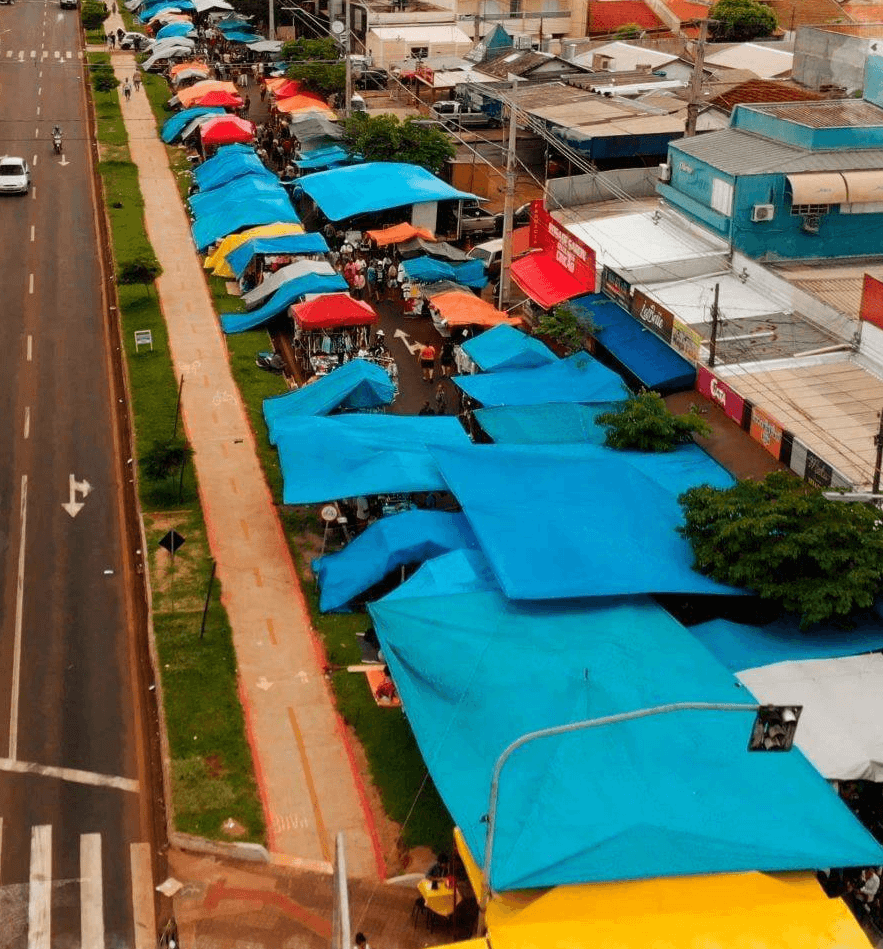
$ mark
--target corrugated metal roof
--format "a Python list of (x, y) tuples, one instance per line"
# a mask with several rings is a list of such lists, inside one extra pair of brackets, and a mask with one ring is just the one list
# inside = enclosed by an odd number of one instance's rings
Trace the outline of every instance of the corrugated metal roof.
[(712, 105), (725, 109), (729, 112), (738, 104), (749, 104), (796, 101), (818, 101), (824, 99), (821, 95), (786, 81), (752, 79), (735, 86), (709, 100)]
[(778, 49), (753, 43), (741, 43), (713, 52), (705, 57), (706, 64), (711, 65), (726, 66), (739, 69), (749, 69), (762, 78), (769, 78), (791, 72), (793, 55), (789, 50)]
[(883, 110), (871, 103), (861, 100), (834, 100), (810, 105), (800, 102), (776, 102), (764, 104), (750, 105), (752, 110), (791, 122), (814, 128), (851, 127), (880, 127), (883, 123)]

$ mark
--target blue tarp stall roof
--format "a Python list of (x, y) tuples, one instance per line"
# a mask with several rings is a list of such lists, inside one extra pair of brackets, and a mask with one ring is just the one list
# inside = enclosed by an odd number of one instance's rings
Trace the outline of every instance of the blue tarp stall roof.
[(208, 115), (221, 114), (226, 111), (221, 107), (194, 107), (175, 114), (162, 125), (161, 139), (167, 144), (173, 142), (186, 126), (195, 118)]
[(221, 314), (222, 331), (229, 334), (242, 332), (259, 326), (285, 311), (291, 304), (299, 301), (307, 294), (331, 293), (347, 289), (346, 281), (338, 274), (331, 275), (308, 273), (285, 284), (262, 306), (249, 312)]
[(453, 550), (477, 547), (477, 542), (464, 514), (424, 510), (412, 510), (375, 521), (342, 550), (314, 560), (311, 564), (320, 589), (320, 611), (327, 612), (342, 610), (393, 571), (409, 564), (420, 563)]
[(485, 372), (536, 368), (558, 361), (558, 357), (541, 341), (506, 324), (499, 325), (462, 343), (462, 350)]
[(187, 198), (192, 212), (197, 219), (214, 214), (226, 206), (244, 202), (258, 202), (268, 199), (276, 199), (281, 195), (287, 199), (287, 194), (275, 176), (268, 177), (263, 174), (249, 171), (247, 175), (240, 177), (221, 186), (204, 192), (200, 191)]
[(187, 36), (191, 36), (195, 37), (197, 34), (192, 23), (176, 22), (172, 22), (161, 28), (155, 35), (155, 40), (161, 40), (170, 37)]
[(585, 442), (602, 445), (606, 436), (607, 427), (596, 424), (595, 418), (599, 414), (616, 409), (622, 403), (600, 403), (589, 406), (576, 403), (549, 404), (512, 406), (477, 409), (474, 414), (477, 421), (494, 443), (501, 444), (544, 444)]
[(270, 444), (275, 444), (276, 427), (288, 417), (327, 415), (338, 409), (370, 409), (390, 404), (394, 399), (396, 390), (388, 374), (379, 366), (361, 359), (354, 359), (330, 373), (296, 390), (263, 400), (263, 412), (268, 428)]
[(475, 195), (456, 190), (420, 166), (402, 163), (369, 162), (309, 175), (300, 182), (304, 192), (310, 197), (330, 221), (339, 221), (361, 214), (382, 211), (418, 203), (465, 199), (474, 199)]
[(256, 255), (302, 255), (320, 253), (326, 253), (329, 249), (324, 237), (319, 232), (250, 238), (227, 255), (227, 263), (237, 278), (241, 276)]
[(471, 446), (469, 438), (455, 417), (419, 417), (372, 414), (348, 414), (329, 417), (306, 417), (289, 419), (277, 434), (280, 462), (284, 481), (283, 502), (287, 504), (316, 503), (350, 497), (421, 491), (442, 491), (447, 489), (429, 448), (437, 446)]
[(467, 286), (474, 289), (481, 289), (488, 284), (488, 279), (483, 261), (473, 260), (461, 263), (450, 263), (427, 256), (421, 256), (402, 261), (402, 266), (408, 277), (413, 281), (421, 283), (432, 283), (444, 280), (449, 280), (463, 286)]
[(207, 191), (223, 185), (250, 170), (267, 170), (260, 161), (252, 147), (239, 143), (220, 147), (214, 156), (195, 168), (193, 172), (194, 180), (201, 191)]
[(259, 201), (249, 200), (230, 203), (215, 213), (202, 216), (192, 224), (192, 234), (197, 250), (203, 251), (213, 243), (236, 231), (249, 227), (279, 222), (299, 224), (300, 220), (284, 190), (280, 189), (279, 195), (269, 194)]
[(654, 466), (657, 456), (624, 458), (621, 453), (591, 445), (533, 446), (492, 446), (432, 451), (447, 484), (463, 508), (503, 591), (512, 599), (553, 599), (650, 593), (741, 594), (737, 590), (718, 583), (692, 569), (693, 557), (690, 545), (675, 529), (683, 522), (677, 496), (689, 483), (699, 484), (729, 477), (709, 459), (679, 457), (674, 467)]
[(594, 324), (600, 328), (593, 334), (600, 344), (646, 388), (665, 393), (687, 390), (694, 387), (696, 376), (695, 367), (621, 307), (602, 294), (591, 294), (570, 301), (570, 306), (578, 313), (582, 311), (590, 314)]
[(587, 353), (581, 352), (569, 357), (537, 368), (454, 377), (455, 384), (470, 397), (485, 406), (525, 405), (545, 403), (590, 403), (625, 401), (628, 392), (620, 376), (600, 363)]
[[(879, 863), (883, 850), (797, 749), (785, 754), (758, 754), (746, 750), (754, 717), (747, 712), (693, 711), (656, 716), (529, 742), (511, 756), (501, 773), (491, 883), (497, 891), (613, 880), (749, 871), (780, 871)], [(388, 665), (430, 774), (472, 854), (483, 862), (491, 771), (506, 746), (529, 731), (680, 701), (753, 703), (753, 697), (671, 616), (645, 597), (546, 604), (515, 603), (496, 591), (427, 598), (386, 598), (369, 606)]]
[(302, 171), (328, 167), (349, 162), (353, 159), (349, 152), (344, 148), (337, 146), (313, 151), (294, 161), (294, 165)]
[(829, 626), (813, 628), (807, 631), (800, 631), (797, 618), (784, 619), (763, 627), (756, 627), (718, 619), (691, 627), (689, 631), (727, 668), (735, 672), (785, 661), (838, 658), (883, 649), (883, 625), (878, 618), (865, 619), (849, 630)]
[(488, 562), (478, 549), (458, 549), (426, 561), (410, 578), (382, 598), (384, 602), (388, 600), (443, 596), (489, 590), (499, 591), (499, 587)]
[(224, 37), (228, 42), (232, 42), (246, 44), (252, 43), (256, 40), (261, 38), (258, 34), (235, 31), (228, 31), (224, 33)]

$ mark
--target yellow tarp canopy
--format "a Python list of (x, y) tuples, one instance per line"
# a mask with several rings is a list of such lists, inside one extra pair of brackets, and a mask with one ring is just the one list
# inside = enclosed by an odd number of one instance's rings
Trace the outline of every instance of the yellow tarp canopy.
[[(493, 896), (485, 916), (491, 949), (730, 949), (868, 949), (867, 938), (842, 900), (827, 898), (811, 872), (773, 874), (747, 873), (603, 883), (508, 892)], [(481, 874), (457, 829), (455, 841), (477, 895), (481, 888)]]
[(236, 276), (227, 263), (227, 255), (251, 238), (280, 236), (303, 233), (304, 229), (301, 225), (297, 224), (277, 222), (258, 226), (229, 235), (220, 242), (216, 250), (204, 259), (204, 268), (212, 270), (216, 276), (232, 279)]

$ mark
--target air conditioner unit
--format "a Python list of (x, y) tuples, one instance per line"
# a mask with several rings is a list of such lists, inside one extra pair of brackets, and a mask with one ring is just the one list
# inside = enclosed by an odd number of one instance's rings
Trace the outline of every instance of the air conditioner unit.
[(755, 204), (752, 208), (751, 218), (752, 222), (760, 222), (773, 220), (775, 215), (775, 207), (771, 204)]
[(670, 164), (666, 163), (659, 164), (659, 181), (665, 183), (670, 181), (672, 172)]
[(820, 215), (816, 214), (809, 214), (803, 216), (802, 224), (801, 228), (803, 232), (811, 234), (818, 234), (820, 226)]

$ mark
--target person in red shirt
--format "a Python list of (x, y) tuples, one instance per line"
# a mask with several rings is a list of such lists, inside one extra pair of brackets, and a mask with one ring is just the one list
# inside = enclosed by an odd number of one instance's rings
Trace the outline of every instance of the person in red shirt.
[(432, 383), (434, 376), (434, 368), (436, 356), (436, 349), (430, 344), (425, 344), (421, 350), (418, 357), (423, 376), (424, 382)]

